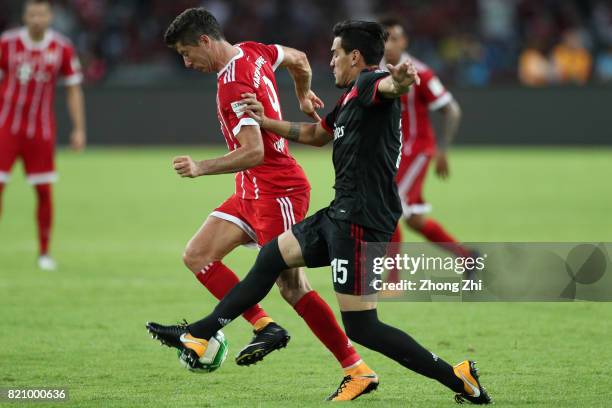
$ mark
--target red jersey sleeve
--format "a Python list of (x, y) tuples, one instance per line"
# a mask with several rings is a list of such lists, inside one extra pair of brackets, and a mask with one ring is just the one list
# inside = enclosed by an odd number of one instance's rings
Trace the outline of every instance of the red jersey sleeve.
[(333, 134), (334, 123), (335, 123), (336, 118), (338, 109), (338, 105), (337, 104), (333, 111), (330, 112), (326, 115), (324, 117), (321, 121), (321, 125), (330, 135)]
[(63, 84), (67, 86), (76, 85), (80, 84), (82, 81), (82, 75), (80, 62), (73, 47), (71, 45), (67, 45), (62, 48), (62, 63), (60, 67), (60, 74), (63, 80)]
[(238, 134), (243, 126), (259, 126), (257, 122), (251, 118), (243, 111), (244, 107), (244, 103), (241, 102), (243, 93), (257, 93), (252, 86), (242, 82), (231, 82), (224, 85), (219, 94), (219, 101), (223, 117), (226, 124), (234, 136)]
[(426, 106), (431, 110), (435, 110), (439, 109), (453, 100), (452, 96), (446, 89), (437, 76), (430, 70), (419, 72), (421, 82), (419, 86), (420, 94), (424, 100)]
[(8, 69), (8, 55), (7, 42), (5, 41), (0, 37), (0, 79), (5, 74)]

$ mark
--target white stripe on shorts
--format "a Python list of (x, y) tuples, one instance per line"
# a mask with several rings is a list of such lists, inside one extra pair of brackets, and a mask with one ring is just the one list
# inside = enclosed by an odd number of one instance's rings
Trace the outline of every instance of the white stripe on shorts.
[(398, 185), (398, 192), (400, 196), (403, 200), (406, 193), (409, 191), (418, 175), (427, 161), (427, 154), (420, 153), (415, 159), (399, 182)]
[(291, 226), (295, 224), (295, 219), (294, 215), (293, 208), (291, 201), (288, 197), (282, 197), (275, 199), (279, 204), (283, 218), (284, 228), (285, 231), (289, 229)]

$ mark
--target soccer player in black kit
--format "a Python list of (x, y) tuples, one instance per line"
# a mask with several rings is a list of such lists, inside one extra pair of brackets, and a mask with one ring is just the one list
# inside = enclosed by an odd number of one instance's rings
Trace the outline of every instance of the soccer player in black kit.
[[(411, 85), (419, 80), (415, 66), (409, 62), (387, 67), (389, 72), (377, 70), (384, 51), (385, 31), (378, 23), (363, 21), (346, 21), (334, 25), (331, 65), (337, 87), (346, 89), (331, 113), (318, 123), (294, 123), (272, 120), (264, 116), (262, 107), (252, 94), (244, 94), (245, 112), (264, 128), (290, 140), (320, 147), (333, 140), (333, 161), (335, 172), (335, 198), (329, 206), (298, 223), (262, 248), (252, 268), (245, 278), (228, 293), (209, 316), (188, 326), (163, 326), (153, 322), (147, 325), (150, 332), (166, 342), (178, 344), (188, 362), (199, 358), (209, 338), (249, 307), (263, 299), (273, 286), (281, 271), (299, 266), (316, 267), (332, 265), (333, 282), (347, 335), (354, 342), (381, 353), (413, 371), (438, 381), (455, 392), (457, 402), (468, 401), (477, 404), (486, 404), (491, 401), (486, 391), (480, 384), (474, 362), (466, 360), (453, 367), (423, 347), (407, 334), (380, 321), (377, 316), (375, 291), (364, 277), (367, 273), (361, 242), (388, 242), (402, 213), (395, 180), (400, 152), (400, 105), (398, 97), (409, 91)], [(377, 388), (379, 377), (367, 366), (362, 374), (345, 377), (336, 391), (329, 396), (329, 400), (352, 400)], [(198, 347), (191, 347), (194, 341), (201, 343)], [(181, 343), (187, 334), (189, 340)]]

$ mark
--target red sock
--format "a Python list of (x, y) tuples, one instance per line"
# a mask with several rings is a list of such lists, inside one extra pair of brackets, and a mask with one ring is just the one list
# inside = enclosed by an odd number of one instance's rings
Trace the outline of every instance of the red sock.
[(457, 256), (464, 257), (470, 256), (471, 251), (461, 245), (449, 234), (444, 229), (441, 225), (431, 218), (426, 220), (420, 232), (428, 240), (432, 242), (441, 244), (442, 247), (453, 253)]
[[(215, 261), (208, 265), (196, 274), (196, 278), (219, 300), (223, 298), (240, 280), (233, 271), (228, 268), (220, 261)], [(253, 326), (260, 318), (267, 317), (266, 312), (257, 304), (245, 311), (242, 315)]]
[(36, 190), (38, 203), (37, 210), (37, 216), (38, 234), (40, 255), (48, 254), (50, 235), (51, 235), (52, 219), (52, 203), (51, 184), (41, 184), (35, 186)]
[[(391, 243), (398, 243), (402, 242), (402, 235), (401, 230), (399, 225), (398, 225), (390, 240)], [(398, 270), (394, 268), (389, 271), (387, 278), (387, 282), (398, 282), (399, 280), (399, 272)]]
[(0, 216), (2, 212), (2, 195), (5, 184), (4, 183), (0, 183)]
[(332, 311), (325, 301), (320, 297), (316, 291), (310, 291), (299, 300), (294, 307), (296, 311), (305, 321), (311, 330), (318, 338), (334, 355), (343, 368), (349, 367), (361, 360), (360, 356), (351, 344), (347, 336), (338, 324)]

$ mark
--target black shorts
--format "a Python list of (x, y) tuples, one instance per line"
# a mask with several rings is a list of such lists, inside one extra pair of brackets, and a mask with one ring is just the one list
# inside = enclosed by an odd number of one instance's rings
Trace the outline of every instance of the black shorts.
[(375, 278), (373, 271), (371, 253), (367, 258), (364, 243), (369, 242), (388, 242), (393, 234), (366, 228), (348, 221), (334, 219), (328, 216), (328, 208), (324, 208), (301, 222), (292, 226), (292, 231), (299, 243), (306, 266), (310, 268), (322, 267), (330, 265), (332, 269), (332, 279), (336, 293), (356, 295), (365, 295), (377, 293), (372, 284)]

